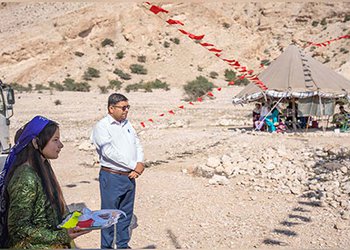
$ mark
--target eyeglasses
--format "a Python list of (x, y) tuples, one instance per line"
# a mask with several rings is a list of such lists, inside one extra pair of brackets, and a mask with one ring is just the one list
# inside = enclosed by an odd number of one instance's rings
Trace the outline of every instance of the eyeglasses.
[(129, 110), (130, 109), (130, 105), (122, 106), (118, 106), (114, 105), (113, 107), (115, 107), (121, 109), (122, 111), (126, 111), (127, 108)]

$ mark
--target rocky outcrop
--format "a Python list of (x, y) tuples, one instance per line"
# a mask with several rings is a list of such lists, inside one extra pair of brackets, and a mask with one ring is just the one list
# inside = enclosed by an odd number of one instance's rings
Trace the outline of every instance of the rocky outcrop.
[[(136, 56), (141, 54), (154, 61), (149, 65), (149, 73), (143, 80), (153, 80), (162, 74), (170, 85), (179, 86), (198, 76), (197, 67), (199, 63), (203, 69), (200, 74), (207, 75), (213, 70), (223, 76), (227, 65), (210, 56), (208, 52), (183, 35), (173, 26), (167, 25), (165, 21), (144, 8), (141, 3), (64, 3), (6, 3), (1, 6), (0, 41), (2, 45), (0, 52), (0, 73), (4, 81), (22, 84), (35, 83), (47, 84), (48, 79), (61, 83), (67, 74), (79, 81), (87, 67), (91, 65), (101, 71), (101, 78), (91, 82), (92, 86), (105, 85), (108, 81), (107, 72), (109, 68), (119, 66), (122, 70), (129, 71), (129, 65), (136, 62)], [(265, 3), (202, 3), (170, 4), (160, 5), (168, 9), (174, 17), (186, 23), (185, 31), (206, 35), (206, 42), (214, 43), (219, 49), (223, 49), (223, 55), (237, 59), (258, 73), (261, 60), (267, 59), (271, 61), (279, 55), (282, 49), (289, 45), (292, 40), (322, 42), (346, 34), (349, 30), (349, 21), (345, 22), (345, 13), (349, 13), (349, 3), (339, 3), (332, 5), (325, 3)], [(332, 44), (332, 50), (318, 47), (314, 57), (322, 62), (329, 57), (328, 65), (334, 69), (338, 69), (349, 59), (341, 48), (346, 47), (346, 41), (338, 41)], [(111, 48), (103, 48), (100, 43), (106, 38), (112, 39), (115, 45)], [(115, 54), (123, 49), (127, 56), (121, 60), (115, 58)], [(312, 26), (313, 21), (320, 23), (324, 18), (327, 25)], [(74, 51), (84, 51), (84, 56), (78, 58), (74, 55)], [(339, 72), (350, 78), (348, 70), (343, 68)], [(180, 39), (180, 45), (170, 41), (175, 37)], [(164, 42), (170, 42), (169, 48), (164, 46)], [(312, 48), (306, 48), (307, 53)], [(47, 65), (43, 71), (43, 64)]]

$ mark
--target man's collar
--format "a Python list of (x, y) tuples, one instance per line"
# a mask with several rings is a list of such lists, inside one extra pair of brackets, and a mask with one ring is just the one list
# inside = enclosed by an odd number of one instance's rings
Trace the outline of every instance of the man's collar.
[(107, 118), (109, 122), (109, 124), (113, 124), (113, 123), (124, 126), (128, 121), (127, 119), (124, 120), (120, 122), (116, 120), (109, 114), (107, 114)]

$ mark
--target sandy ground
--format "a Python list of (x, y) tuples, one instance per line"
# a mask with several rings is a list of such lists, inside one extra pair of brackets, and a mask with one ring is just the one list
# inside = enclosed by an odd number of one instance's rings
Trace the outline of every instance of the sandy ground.
[[(241, 176), (234, 176), (226, 186), (209, 185), (206, 178), (193, 176), (191, 172), (198, 164), (205, 162), (209, 156), (222, 155), (231, 151), (231, 145), (251, 145), (252, 149), (256, 147), (268, 147), (281, 144), (296, 147), (313, 147), (327, 145), (341, 145), (350, 147), (349, 135), (338, 135), (331, 131), (322, 132), (275, 134), (261, 133), (257, 135), (246, 133), (234, 133), (235, 128), (248, 127), (252, 105), (240, 106), (232, 106), (231, 101), (233, 94), (239, 92), (239, 88), (225, 88), (220, 92), (215, 92), (215, 99), (197, 103), (193, 106), (186, 105), (184, 110), (178, 109), (179, 105), (184, 104), (182, 90), (160, 91), (149, 93), (127, 93), (131, 106), (129, 117), (140, 136), (144, 148), (146, 161), (153, 163), (137, 181), (137, 191), (135, 207), (135, 214), (137, 218), (137, 226), (133, 231), (131, 244), (133, 248), (275, 248), (283, 247), (294, 248), (347, 248), (350, 243), (350, 229), (347, 221), (342, 220), (338, 210), (328, 206), (319, 207), (306, 198), (297, 195), (258, 191), (240, 185)], [(100, 208), (98, 176), (99, 167), (93, 163), (96, 156), (95, 150), (79, 150), (79, 146), (88, 140), (93, 124), (105, 115), (108, 94), (100, 94), (96, 91), (88, 93), (60, 92), (29, 93), (17, 94), (14, 117), (12, 119), (11, 135), (18, 128), (35, 115), (40, 114), (57, 121), (61, 124), (61, 136), (65, 146), (59, 158), (53, 164), (63, 190), (67, 204), (83, 202), (91, 209), (96, 210)], [(99, 231), (94, 231), (77, 239), (76, 244), (82, 248), (99, 248)], [(241, 125), (219, 126), (215, 123), (222, 118), (232, 119)], [(146, 128), (142, 128), (138, 123), (153, 117), (155, 124), (146, 123)], [(175, 115), (166, 115), (164, 119), (158, 115), (171, 109), (176, 110)], [(178, 121), (188, 124), (184, 127), (168, 126)], [(337, 223), (346, 223), (342, 229), (334, 229)], [(55, 105), (55, 100), (60, 100), (62, 105)], [(247, 125), (242, 127), (242, 121), (246, 121)], [(245, 154), (251, 154), (248, 147)]]

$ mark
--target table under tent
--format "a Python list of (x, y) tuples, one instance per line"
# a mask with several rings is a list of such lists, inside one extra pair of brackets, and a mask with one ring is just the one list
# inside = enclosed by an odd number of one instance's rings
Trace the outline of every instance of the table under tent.
[[(350, 81), (313, 58), (295, 45), (289, 45), (283, 53), (278, 57), (262, 72), (258, 76), (261, 81), (267, 86), (268, 90), (263, 90), (255, 84), (251, 82), (239, 93), (233, 99), (233, 104), (242, 104), (250, 102), (264, 102), (269, 101), (279, 103), (288, 103), (292, 104), (293, 113), (297, 113), (299, 117), (315, 117), (319, 119), (327, 118), (327, 127), (329, 118), (335, 111), (335, 104), (341, 100), (350, 100)], [(298, 122), (294, 115), (292, 124), (294, 131), (297, 127)]]

